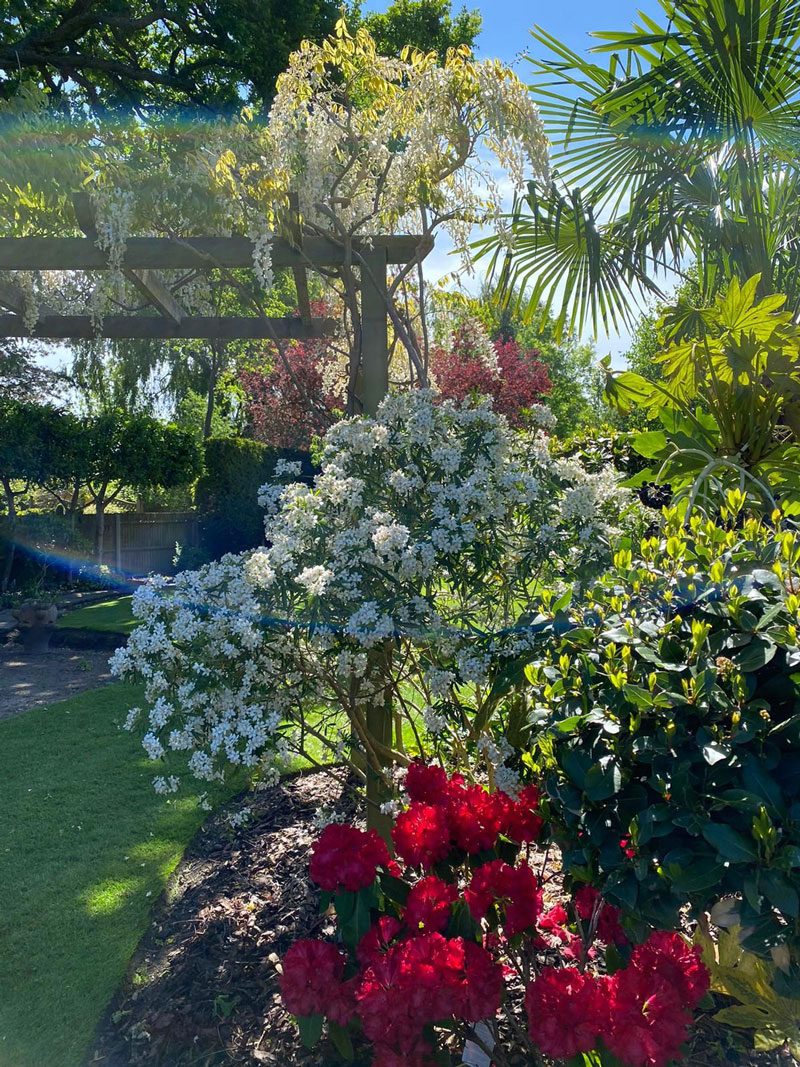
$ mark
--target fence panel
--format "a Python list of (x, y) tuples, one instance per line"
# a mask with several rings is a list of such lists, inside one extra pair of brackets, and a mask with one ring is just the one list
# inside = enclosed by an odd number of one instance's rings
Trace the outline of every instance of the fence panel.
[[(144, 513), (125, 512), (106, 515), (104, 520), (103, 555), (102, 562), (113, 570), (132, 576), (146, 575), (152, 572), (172, 574), (176, 543), (196, 547), (199, 543), (199, 528), (196, 512)], [(81, 530), (86, 539), (94, 542), (95, 530), (95, 516), (85, 514), (81, 519)]]

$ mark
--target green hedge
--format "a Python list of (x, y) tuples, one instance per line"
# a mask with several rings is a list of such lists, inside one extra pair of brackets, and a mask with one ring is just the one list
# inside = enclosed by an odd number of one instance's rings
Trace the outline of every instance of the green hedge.
[(198, 482), (195, 493), (195, 502), (198, 510), (203, 547), (212, 558), (218, 558), (227, 552), (241, 552), (264, 544), (264, 516), (257, 499), (260, 487), (270, 480), (279, 458), (302, 463), (303, 480), (312, 479), (316, 469), (312, 464), (308, 453), (296, 450), (274, 448), (253, 440), (226, 437), (212, 438), (205, 442), (205, 473)]

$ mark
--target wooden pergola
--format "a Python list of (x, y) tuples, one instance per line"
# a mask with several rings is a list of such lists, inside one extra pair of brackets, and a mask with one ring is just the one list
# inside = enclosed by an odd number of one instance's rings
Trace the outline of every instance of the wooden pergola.
[[(254, 243), (245, 236), (132, 237), (125, 242), (121, 271), (145, 299), (153, 313), (107, 314), (98, 326), (88, 315), (63, 315), (46, 306), (39, 308), (39, 319), (31, 331), (26, 324), (26, 295), (21, 286), (0, 282), (0, 337), (69, 340), (104, 338), (110, 339), (171, 340), (203, 339), (221, 341), (268, 339), (310, 340), (332, 335), (336, 321), (312, 316), (306, 272), (310, 269), (334, 270), (352, 261), (353, 252), (361, 264), (362, 366), (363, 410), (373, 413), (388, 387), (387, 268), (423, 259), (432, 248), (432, 240), (411, 235), (376, 236), (367, 241), (354, 241), (351, 248), (323, 237), (302, 235), (298, 230), (296, 239), (272, 238), (272, 266), (293, 271), (300, 309), (297, 317), (247, 316), (197, 316), (183, 308), (177, 291), (160, 272), (166, 270), (253, 269)], [(107, 255), (98, 245), (93, 213), (87, 197), (76, 197), (73, 203), (84, 237), (0, 237), (0, 271), (103, 271), (111, 268)]]

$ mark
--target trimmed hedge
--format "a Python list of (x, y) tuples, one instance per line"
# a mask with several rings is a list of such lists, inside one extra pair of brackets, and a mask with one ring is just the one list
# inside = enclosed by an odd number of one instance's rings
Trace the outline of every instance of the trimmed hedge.
[(199, 514), (201, 543), (211, 558), (218, 558), (228, 552), (242, 552), (264, 544), (264, 516), (257, 499), (259, 490), (273, 475), (276, 463), (280, 459), (302, 463), (302, 480), (312, 480), (316, 470), (308, 453), (299, 450), (276, 448), (249, 439), (225, 437), (211, 437), (205, 443), (205, 473), (198, 482), (195, 492), (195, 503)]

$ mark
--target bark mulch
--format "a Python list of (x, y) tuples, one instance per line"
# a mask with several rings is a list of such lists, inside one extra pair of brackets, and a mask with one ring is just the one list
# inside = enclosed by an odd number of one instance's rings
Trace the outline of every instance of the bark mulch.
[[(311, 845), (318, 834), (313, 817), (318, 807), (353, 815), (352, 803), (329, 774), (309, 773), (286, 779), (273, 788), (247, 796), (254, 815), (250, 825), (234, 834), (223, 813), (213, 817), (195, 838), (155, 910), (154, 919), (131, 962), (127, 976), (99, 1026), (85, 1067), (313, 1067), (342, 1063), (325, 1040), (310, 1050), (301, 1046), (294, 1022), (281, 1006), (276, 965), (296, 938), (331, 935), (333, 922), (319, 913), (318, 896), (308, 877)], [(728, 1030), (702, 1015), (695, 1026), (684, 1065), (690, 1067), (797, 1067), (793, 1060), (778, 1053), (752, 1053), (746, 1034)], [(558, 857), (548, 862), (550, 904), (559, 894)], [(241, 798), (230, 805), (231, 812), (241, 807)]]
[(295, 1025), (279, 1003), (277, 963), (296, 938), (328, 933), (332, 922), (319, 914), (318, 898), (307, 876), (311, 845), (318, 833), (312, 823), (317, 807), (350, 811), (339, 786), (329, 775), (316, 773), (286, 779), (279, 786), (247, 796), (254, 815), (248, 827), (234, 834), (222, 815), (215, 816), (196, 837), (157, 907), (153, 922), (132, 960), (125, 981), (100, 1024), (86, 1063), (94, 1067), (203, 1067), (265, 1064), (283, 1067), (316, 1067), (329, 1061), (323, 1044), (308, 1051), (299, 1046)]

